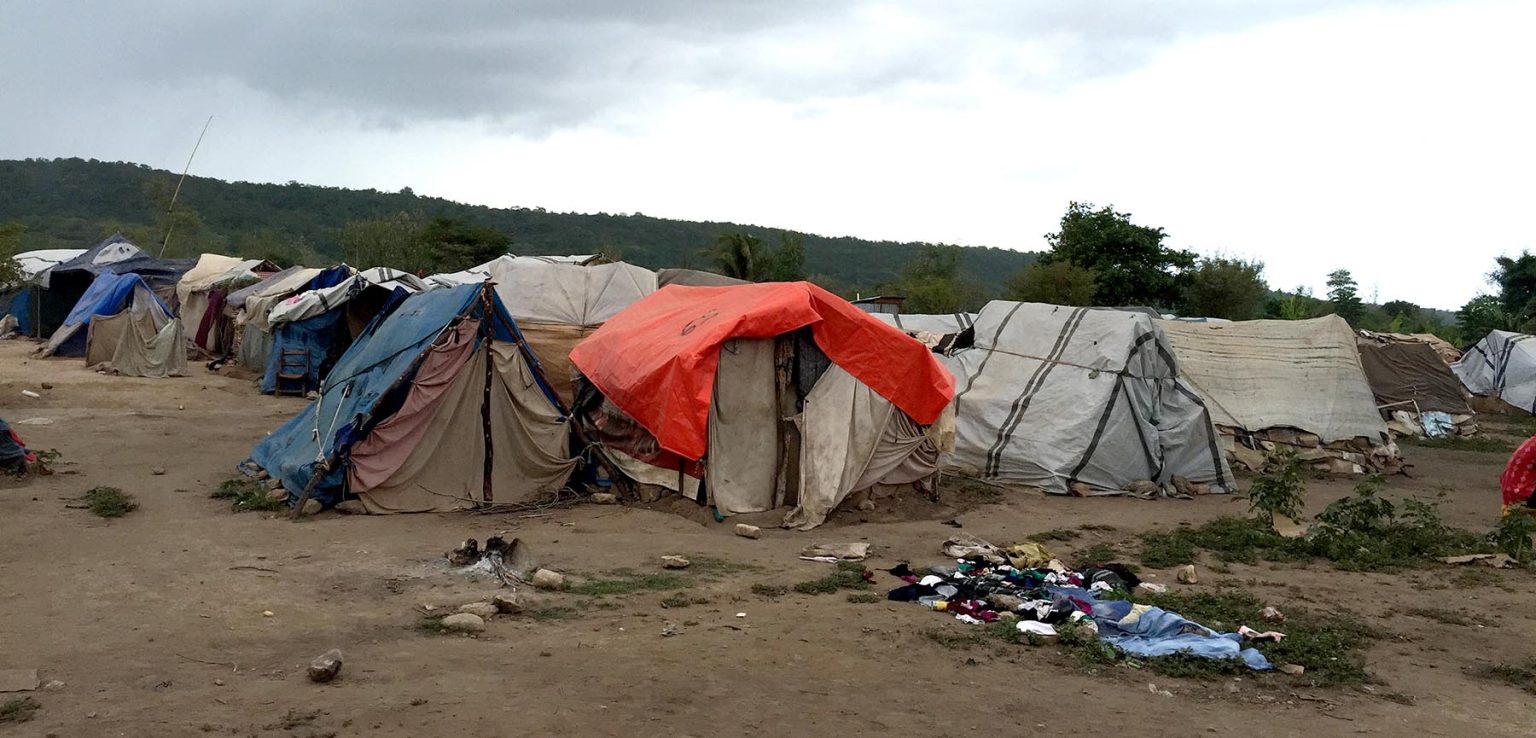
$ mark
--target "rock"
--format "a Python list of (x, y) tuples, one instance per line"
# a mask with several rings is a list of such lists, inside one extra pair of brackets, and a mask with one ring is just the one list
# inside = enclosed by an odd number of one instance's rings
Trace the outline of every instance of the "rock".
[(1175, 490), (1180, 494), (1190, 496), (1194, 495), (1193, 486), (1189, 479), (1175, 474), (1171, 479), (1171, 483)]
[(472, 602), (459, 606), (458, 613), (470, 613), (481, 617), (482, 619), (489, 620), (500, 612), (499, 608), (494, 604), (490, 602)]
[(753, 539), (759, 539), (761, 536), (761, 530), (759, 527), (745, 524), (736, 524), (734, 531), (737, 536)]
[(54, 388), (53, 384), (48, 382), (44, 382), (40, 384), (41, 389), (46, 390), (50, 390)]
[(29, 390), (22, 390), (21, 393), (23, 396), (36, 399), (42, 397), (39, 393)]
[(1210, 485), (1205, 483), (1195, 483), (1191, 485), (1191, 493), (1196, 496), (1210, 495)]
[(283, 503), (287, 501), (289, 494), (286, 489), (279, 487), (275, 489), (268, 490), (266, 494), (267, 499), (274, 502)]
[(1017, 611), (1023, 604), (1023, 600), (1015, 596), (1003, 594), (994, 594), (987, 596), (986, 601), (1000, 611)]
[(261, 480), (266, 480), (270, 478), (269, 472), (264, 469), (257, 471), (254, 479)]
[(1092, 490), (1090, 486), (1082, 482), (1072, 482), (1068, 488), (1069, 492), (1072, 496), (1081, 497), (1087, 497), (1091, 496)]
[(536, 588), (550, 590), (558, 590), (563, 588), (565, 583), (563, 575), (547, 569), (540, 569), (533, 574), (532, 583)]
[(275, 616), (274, 612), (269, 610), (265, 610), (262, 614), (264, 618), (265, 617), (270, 618)]
[(1160, 492), (1161, 488), (1154, 482), (1147, 480), (1138, 480), (1126, 484), (1122, 489), (1130, 494), (1141, 497), (1155, 496)]
[(590, 496), (590, 501), (595, 504), (606, 505), (618, 504), (618, 496), (612, 493), (595, 493)]
[(641, 502), (649, 504), (657, 502), (661, 500), (665, 493), (665, 489), (657, 486), (649, 485), (638, 485), (637, 493)]
[(453, 632), (468, 633), (479, 633), (485, 630), (485, 621), (480, 616), (470, 613), (457, 613), (443, 618), (441, 622), (445, 629)]
[(1015, 622), (1019, 620), (1019, 616), (1016, 612), (1004, 611), (1002, 612), (998, 612), (998, 620), (1004, 622)]
[(858, 503), (857, 508), (858, 510), (866, 512), (874, 511), (876, 509), (876, 505), (873, 499), (867, 497)]
[(168, 471), (163, 467), (155, 466), (150, 469), (152, 475), (159, 476), (165, 475)]
[(492, 598), (491, 602), (495, 607), (498, 612), (511, 615), (518, 615), (523, 613), (526, 607), (525, 603), (521, 595), (514, 592), (498, 594)]
[(282, 480), (277, 478), (271, 478), (266, 480), (266, 489), (273, 490), (285, 489), (284, 485)]
[(367, 514), (367, 511), (363, 504), (360, 500), (344, 500), (336, 505), (335, 509), (338, 513), (346, 515), (354, 515)]
[(671, 555), (661, 557), (662, 566), (667, 569), (684, 569), (690, 566), (690, 562), (686, 557)]
[(339, 673), (342, 667), (343, 661), (342, 652), (338, 649), (332, 649), (312, 661), (307, 670), (308, 677), (312, 682), (323, 683), (332, 681)]
[(212, 683), (216, 686), (225, 686), (225, 680), (215, 678)]
[(1300, 665), (1287, 663), (1288, 664), (1282, 664), (1277, 667), (1279, 671), (1285, 674), (1295, 676), (1299, 676), (1305, 674), (1305, 667)]
[(1185, 584), (1194, 584), (1198, 582), (1198, 577), (1194, 565), (1190, 564), (1183, 567), (1178, 570), (1176, 577), (1179, 582)]
[(1272, 607), (1264, 607), (1260, 614), (1260, 618), (1265, 621), (1278, 623), (1286, 621), (1286, 616), (1276, 608)]
[(301, 510), (301, 516), (310, 516), (315, 515), (323, 511), (323, 506), (318, 500), (312, 499), (307, 499), (303, 504)]
[(42, 685), (42, 689), (49, 691), (54, 691), (62, 689), (66, 686), (65, 682), (58, 680), (50, 680)]

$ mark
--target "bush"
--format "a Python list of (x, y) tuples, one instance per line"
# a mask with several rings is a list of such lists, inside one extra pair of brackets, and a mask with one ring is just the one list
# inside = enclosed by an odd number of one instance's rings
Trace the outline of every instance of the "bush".
[(137, 509), (138, 505), (133, 496), (117, 488), (102, 486), (91, 489), (85, 494), (84, 499), (89, 510), (93, 513), (104, 518), (114, 518), (123, 516)]
[(1266, 464), (1265, 475), (1253, 483), (1248, 494), (1250, 512), (1255, 513), (1265, 522), (1272, 523), (1276, 514), (1300, 521), (1304, 505), (1305, 482), (1302, 476), (1302, 463), (1293, 451), (1283, 450), (1274, 453)]

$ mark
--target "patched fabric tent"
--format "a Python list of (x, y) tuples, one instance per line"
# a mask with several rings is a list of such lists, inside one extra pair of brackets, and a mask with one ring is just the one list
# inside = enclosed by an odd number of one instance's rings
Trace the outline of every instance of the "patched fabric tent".
[[(589, 431), (587, 438), (676, 474), (702, 477), (707, 499), (723, 515), (769, 510), (791, 504), (784, 525), (802, 529), (815, 527), (851, 494), (884, 485), (920, 484), (933, 477), (942, 440), (930, 436), (925, 428), (941, 420), (954, 394), (954, 380), (922, 345), (814, 284), (799, 282), (716, 287), (666, 287), (611, 318), (572, 352), (572, 361), (595, 391), (581, 396), (578, 419)], [(640, 437), (616, 438), (615, 425)]]
[(160, 298), (152, 292), (138, 274), (100, 274), (39, 354), (43, 356), (84, 356), (88, 366), (104, 365), (124, 375), (161, 377), (185, 374), (186, 349), (181, 325)]
[(228, 294), (224, 311), (232, 316), (235, 331), (239, 333), (237, 356), (241, 365), (252, 371), (264, 371), (270, 358), (273, 338), (268, 318), (272, 307), (299, 291), (317, 288), (311, 284), (325, 282), (321, 286), (331, 286), (351, 275), (350, 267), (340, 267), (333, 269), (329, 280), (322, 279), (322, 269), (294, 266), (272, 275), (260, 282)]
[(99, 274), (137, 274), (152, 291), (168, 306), (175, 300), (175, 286), (183, 274), (195, 264), (190, 259), (161, 259), (147, 255), (120, 234), (115, 234), (70, 260), (55, 265), (38, 274), (37, 281), (42, 288), (37, 301), (35, 335), (46, 336), (54, 333)]
[(575, 463), (568, 450), (568, 421), (517, 330), (492, 290), (480, 283), (410, 295), (395, 311), (371, 324), (338, 361), (318, 399), (256, 446), (245, 468), (267, 470), (297, 498), (308, 488), (312, 498), (331, 505), (345, 495), (357, 495), (370, 513), (445, 511), (530, 501), (562, 488)]
[(1211, 415), (1198, 395), (1181, 380), (1180, 369), (1155, 321), (1141, 313), (993, 300), (984, 307), (974, 320), (975, 344), (941, 360), (957, 380), (955, 449), (945, 459), (945, 466), (961, 474), (985, 480), (1036, 487), (1052, 493), (1119, 494), (1134, 482), (1151, 482), (1174, 494), (1173, 477), (1180, 477), (1216, 493), (1233, 491), (1233, 478), (1223, 456)]
[(269, 261), (253, 259), (249, 260), (215, 254), (206, 253), (201, 255), (194, 267), (185, 274), (177, 284), (179, 316), (194, 347), (213, 355), (223, 355), (233, 342), (230, 322), (225, 320), (224, 303), (230, 291), (258, 283), (266, 276), (278, 270)]
[[(301, 357), (306, 376), (304, 390), (316, 390), (332, 365), (370, 321), (388, 312), (409, 294), (422, 291), (426, 286), (420, 279), (399, 270), (377, 267), (352, 274), (333, 284), (297, 293), (271, 308), (267, 318), (274, 337), (260, 389), (264, 393), (276, 392), (285, 350)], [(343, 266), (325, 272), (311, 280), (311, 285), (326, 281), (351, 268)]]
[[(1444, 413), (1459, 434), (1469, 434), (1477, 430), (1472, 421), (1473, 412), (1461, 383), (1433, 344), (1419, 340), (1398, 338), (1399, 334), (1386, 334), (1361, 331), (1358, 340), (1358, 348), (1364, 370), (1379, 409), (1393, 419), (1388, 426), (1415, 436), (1424, 431), (1422, 413)], [(1408, 416), (1401, 424), (1395, 419)]]
[(1452, 370), (1468, 390), (1475, 395), (1499, 399), (1510, 406), (1536, 415), (1536, 343), (1531, 335), (1502, 331), (1493, 331), (1475, 344), (1452, 366)]
[(1340, 473), (1363, 473), (1394, 469), (1400, 463), (1362, 367), (1353, 329), (1338, 315), (1307, 320), (1265, 320), (1218, 323), (1160, 322), (1177, 357), (1183, 378), (1202, 396), (1235, 459), (1252, 469), (1262, 466), (1265, 452), (1286, 446), (1316, 466)]

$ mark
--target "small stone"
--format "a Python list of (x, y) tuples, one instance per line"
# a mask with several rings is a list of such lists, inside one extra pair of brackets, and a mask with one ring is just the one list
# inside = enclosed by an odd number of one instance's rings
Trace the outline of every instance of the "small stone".
[(1276, 608), (1272, 607), (1264, 607), (1260, 614), (1260, 618), (1265, 621), (1278, 623), (1286, 621), (1286, 616)]
[(367, 514), (367, 511), (363, 504), (360, 500), (344, 500), (336, 505), (334, 509), (340, 514), (349, 515), (354, 515)]
[(737, 618), (745, 618), (747, 617), (747, 613), (743, 612), (739, 612), (735, 614), (736, 619)]
[(1017, 611), (1023, 604), (1023, 600), (1015, 596), (1003, 594), (994, 594), (987, 596), (986, 601), (999, 611)]
[(254, 479), (261, 480), (267, 480), (270, 476), (269, 472), (264, 469), (257, 471)]
[(685, 557), (673, 555), (661, 556), (662, 566), (667, 569), (684, 569), (690, 566), (691, 562)]
[(333, 649), (311, 661), (307, 671), (308, 678), (313, 682), (320, 683), (330, 682), (337, 676), (342, 668), (343, 658), (340, 649)]
[(1176, 577), (1179, 582), (1185, 584), (1193, 584), (1198, 583), (1198, 577), (1194, 565), (1190, 564), (1183, 567), (1178, 570)]
[(48, 382), (44, 382), (40, 384), (41, 389), (50, 390), (54, 388), (53, 384)]
[(998, 620), (1004, 622), (1017, 622), (1020, 618), (1017, 613), (1009, 611), (1003, 611), (997, 613)]
[(303, 503), (301, 510), (301, 516), (310, 516), (315, 515), (323, 511), (324, 507), (318, 500), (312, 499), (308, 499)]
[(607, 505), (617, 504), (618, 500), (617, 494), (609, 493), (595, 493), (590, 496), (590, 499), (594, 504)]
[(266, 480), (266, 488), (270, 490), (277, 490), (284, 489), (284, 485), (282, 480), (278, 478), (271, 478)]
[(1189, 479), (1175, 474), (1170, 480), (1172, 485), (1177, 492), (1183, 495), (1194, 496), (1193, 486)]
[(491, 602), (495, 607), (498, 612), (511, 615), (518, 615), (525, 611), (526, 606), (521, 596), (514, 592), (509, 594), (508, 593), (498, 594), (492, 598)]
[(1092, 490), (1090, 486), (1082, 482), (1072, 482), (1068, 488), (1069, 492), (1072, 496), (1081, 497), (1087, 497), (1091, 496)]
[(1133, 495), (1144, 497), (1155, 495), (1159, 493), (1160, 488), (1156, 483), (1149, 480), (1139, 480), (1126, 484), (1123, 488), (1123, 490)]
[(532, 576), (532, 583), (536, 588), (550, 590), (557, 590), (564, 588), (564, 579), (563, 575), (553, 571), (545, 569), (540, 569)]
[(224, 686), (225, 684), (224, 680), (220, 679), (216, 679), (212, 681), (215, 686)]
[(157, 476), (166, 475), (167, 471), (164, 467), (156, 466), (151, 468), (151, 474)]
[(857, 508), (858, 510), (866, 512), (874, 511), (876, 507), (875, 501), (867, 497), (858, 503)]
[(1305, 667), (1300, 665), (1287, 663), (1277, 666), (1278, 670), (1285, 674), (1295, 676), (1299, 676), (1305, 674)]
[(1205, 483), (1193, 483), (1191, 486), (1191, 493), (1196, 496), (1210, 495), (1210, 485)]
[(745, 524), (736, 524), (734, 531), (737, 536), (753, 539), (759, 539), (761, 536), (761, 530), (759, 527)]
[(472, 602), (460, 606), (457, 612), (474, 614), (479, 616), (483, 619), (488, 620), (496, 615), (500, 612), (499, 608), (494, 604), (490, 602)]
[(273, 502), (281, 503), (285, 503), (289, 497), (289, 493), (280, 486), (278, 488), (269, 490), (266, 494), (267, 499)]
[(657, 502), (661, 500), (665, 492), (664, 488), (651, 485), (639, 485), (637, 492), (640, 502), (649, 504)]
[(479, 633), (485, 630), (485, 620), (479, 616), (471, 613), (457, 613), (443, 618), (441, 622), (445, 629), (455, 632), (468, 633)]
[(275, 612), (268, 610), (264, 610), (262, 615), (269, 618), (275, 616)]

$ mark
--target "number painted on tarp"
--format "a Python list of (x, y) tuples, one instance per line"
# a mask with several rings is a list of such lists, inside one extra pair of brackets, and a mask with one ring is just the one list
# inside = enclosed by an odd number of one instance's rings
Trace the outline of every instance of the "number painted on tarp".
[(719, 315), (718, 309), (711, 309), (699, 317), (689, 322), (682, 330), (680, 335), (686, 336), (693, 332), (698, 326)]

